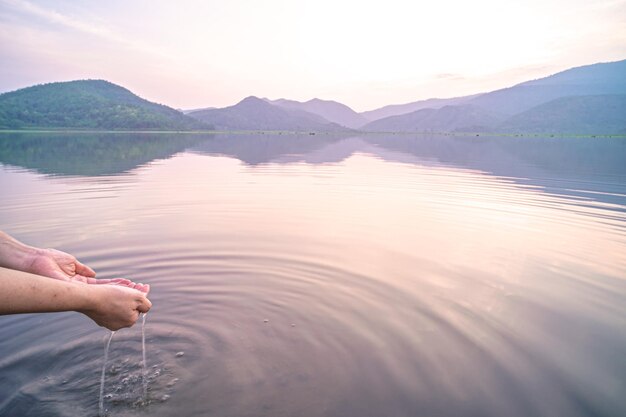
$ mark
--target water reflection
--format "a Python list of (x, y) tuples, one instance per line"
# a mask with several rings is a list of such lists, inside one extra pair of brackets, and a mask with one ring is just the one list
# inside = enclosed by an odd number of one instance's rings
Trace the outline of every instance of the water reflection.
[(487, 137), (453, 136), (369, 135), (358, 137), (325, 134), (317, 135), (223, 134), (219, 135), (150, 133), (128, 134), (13, 133), (0, 135), (0, 164), (35, 170), (40, 173), (61, 176), (104, 176), (125, 173), (159, 159), (167, 159), (180, 152), (187, 151), (201, 154), (233, 157), (249, 165), (305, 163), (314, 164), (338, 163), (357, 153), (372, 155), (387, 161), (423, 165), (444, 165), (476, 170), (532, 186), (539, 186), (550, 192), (619, 204), (624, 202), (623, 185), (626, 174), (626, 141), (620, 138)]
[(67, 176), (97, 176), (112, 175), (129, 171), (157, 159), (169, 158), (176, 153), (207, 139), (210, 135), (143, 133), (130, 134), (124, 133), (33, 133), (20, 133), (0, 134), (0, 163), (31, 169), (44, 174)]
[[(147, 327), (149, 366), (159, 371), (148, 389), (153, 402), (147, 410), (133, 408), (133, 390), (125, 391), (122, 372), (135, 376), (140, 358), (139, 328), (120, 333), (119, 344), (112, 346), (114, 369), (108, 372), (114, 397), (128, 395), (129, 401), (108, 405), (116, 415), (149, 415), (386, 416), (444, 415), (449, 416), (621, 416), (625, 410), (626, 298), (626, 263), (624, 145), (619, 141), (539, 138), (267, 136), (170, 137), (162, 153), (144, 151), (131, 165), (115, 166), (104, 175), (77, 172), (10, 157), (12, 144), (3, 139), (0, 175), (0, 227), (38, 246), (55, 246), (78, 255), (105, 277), (124, 275), (153, 285), (153, 305)], [(103, 336), (79, 315), (0, 317), (0, 393), (0, 415), (65, 415), (70, 404), (84, 416), (97, 408), (101, 343)]]

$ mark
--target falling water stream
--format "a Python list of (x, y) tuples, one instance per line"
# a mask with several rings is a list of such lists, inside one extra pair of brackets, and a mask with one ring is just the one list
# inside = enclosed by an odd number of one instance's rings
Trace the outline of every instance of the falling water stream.
[(143, 393), (143, 403), (146, 404), (147, 402), (147, 370), (146, 359), (145, 336), (145, 325), (147, 313), (143, 313), (142, 316), (142, 371)]
[[(143, 313), (142, 316), (141, 333), (142, 355), (142, 384), (143, 388), (142, 395), (141, 404), (146, 405), (147, 403), (147, 390), (148, 386), (147, 373), (146, 359), (145, 336), (145, 325), (147, 313)], [(106, 368), (108, 361), (108, 356), (111, 342), (115, 331), (111, 331), (110, 335), (106, 343), (104, 353), (104, 360), (101, 375), (101, 380), (99, 398), (99, 416), (104, 417), (106, 412), (104, 408), (104, 388)]]
[(101, 380), (99, 400), (99, 416), (104, 417), (105, 413), (103, 399), (105, 376), (106, 367), (108, 359), (108, 354), (111, 341), (116, 331), (111, 331), (110, 335), (105, 346), (104, 355), (104, 359), (101, 376)]

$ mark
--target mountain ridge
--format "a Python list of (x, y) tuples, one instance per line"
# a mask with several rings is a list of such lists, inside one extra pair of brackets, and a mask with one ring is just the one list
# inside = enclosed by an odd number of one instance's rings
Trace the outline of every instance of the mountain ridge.
[(307, 101), (303, 102), (281, 98), (276, 100), (265, 99), (268, 103), (284, 108), (305, 111), (311, 113), (316, 114), (331, 122), (350, 128), (358, 128), (367, 123), (367, 119), (362, 116), (346, 105), (337, 101), (314, 98)]
[(483, 131), (493, 125), (503, 121), (505, 116), (497, 113), (488, 111), (474, 105), (465, 104), (463, 105), (450, 105), (442, 107), (438, 109), (428, 108), (421, 109), (407, 114), (392, 116), (374, 121), (369, 123), (362, 128), (366, 131), (389, 132), (439, 132), (462, 131)]
[(189, 116), (203, 122), (210, 123), (218, 129), (231, 130), (275, 130), (298, 131), (341, 131), (346, 129), (336, 124), (329, 122), (317, 115), (298, 110), (288, 110), (271, 104), (255, 96), (249, 96), (232, 106), (216, 109), (205, 109), (188, 113)]
[(123, 87), (104, 80), (89, 79), (42, 84), (0, 94), (0, 128), (80, 128), (113, 129), (182, 130), (205, 129), (210, 127), (188, 117), (176, 110), (164, 105), (151, 102), (140, 97)]
[(362, 129), (366, 131), (415, 132), (438, 132), (533, 133), (538, 132), (580, 134), (624, 134), (626, 126), (626, 110), (620, 97), (626, 94), (626, 60), (607, 63), (594, 64), (573, 68), (542, 78), (521, 83), (511, 87), (483, 94), (457, 105), (443, 107), (439, 109), (423, 109), (409, 113), (376, 120), (365, 125)]
[[(81, 80), (43, 84), (0, 94), (0, 129), (65, 128), (73, 129), (150, 130), (205, 130), (216, 127), (222, 130), (276, 130), (300, 132), (348, 132), (358, 129), (365, 131), (455, 132), (459, 131), (523, 133), (536, 131), (558, 133), (564, 129), (573, 134), (623, 134), (626, 116), (621, 96), (626, 94), (626, 60), (574, 67), (545, 77), (527, 81), (509, 87), (480, 94), (442, 99), (436, 98), (397, 105), (386, 106), (367, 112), (357, 113), (349, 107), (336, 101), (314, 98), (305, 102), (285, 99), (272, 100), (249, 96), (232, 106), (181, 111), (143, 99), (123, 87), (104, 80)], [(385, 114), (393, 115), (367, 122), (366, 117), (375, 118)]]
[(572, 96), (616, 94), (626, 94), (626, 60), (598, 63), (571, 68), (545, 77), (520, 83), (509, 87), (492, 91), (481, 95), (469, 101), (468, 103), (477, 105), (489, 110), (498, 111), (511, 115), (517, 114), (536, 106), (550, 101), (560, 97)]
[(499, 132), (521, 132), (550, 134), (557, 133), (562, 134), (599, 135), (626, 134), (626, 94), (608, 94), (606, 95), (576, 96), (561, 97), (534, 107), (526, 111), (510, 117), (495, 129)]
[(448, 98), (432, 98), (401, 104), (393, 104), (384, 106), (376, 109), (359, 113), (371, 122), (388, 117), (411, 113), (415, 111), (428, 108), (437, 109), (449, 105), (461, 104), (474, 98), (482, 94), (483, 93), (471, 95)]

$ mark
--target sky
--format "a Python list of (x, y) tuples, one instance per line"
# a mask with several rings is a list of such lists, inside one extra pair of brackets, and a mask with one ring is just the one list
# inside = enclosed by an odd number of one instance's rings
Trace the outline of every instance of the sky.
[(230, 106), (249, 95), (305, 101), (315, 97), (339, 101), (359, 111), (434, 97), (453, 97), (494, 90), (577, 66), (626, 59), (626, 0), (383, 0), (174, 0), (94, 0), (72, 1), (0, 0), (0, 93), (36, 84), (77, 79), (105, 79), (125, 87), (144, 98), (180, 109)]

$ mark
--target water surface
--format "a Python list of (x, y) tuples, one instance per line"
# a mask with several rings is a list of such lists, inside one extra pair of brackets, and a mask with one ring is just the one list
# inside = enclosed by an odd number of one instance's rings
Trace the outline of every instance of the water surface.
[[(623, 416), (626, 409), (626, 141), (622, 138), (526, 138), (374, 136), (361, 137), (262, 135), (219, 136), (146, 134), (70, 135), (2, 134), (0, 138), (0, 228), (30, 244), (69, 251), (94, 268), (102, 278), (123, 276), (152, 285), (153, 307), (146, 322), (149, 405), (142, 405), (141, 325), (117, 332), (111, 343), (104, 404), (112, 416), (207, 416)], [(108, 333), (77, 313), (0, 316), (0, 416), (97, 416), (103, 348)]]

